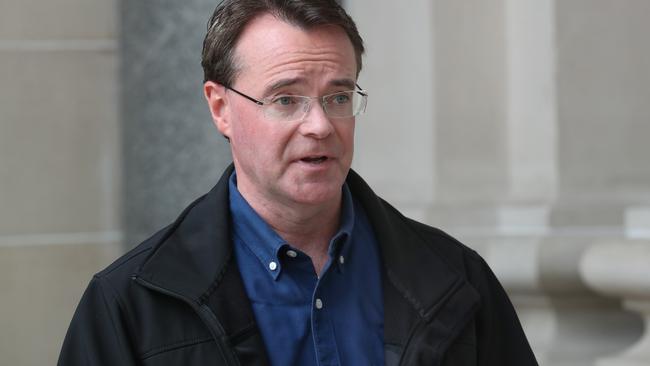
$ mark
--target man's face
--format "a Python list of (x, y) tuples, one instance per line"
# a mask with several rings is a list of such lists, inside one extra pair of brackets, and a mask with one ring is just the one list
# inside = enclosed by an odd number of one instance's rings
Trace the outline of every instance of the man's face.
[[(339, 199), (342, 185), (352, 163), (355, 117), (334, 119), (326, 116), (319, 102), (313, 99), (311, 109), (302, 121), (279, 121), (266, 118), (261, 107), (234, 92), (222, 89), (223, 102), (220, 112), (221, 119), (215, 117), (215, 121), (221, 133), (229, 138), (237, 174), (238, 187), (248, 200), (284, 205), (307, 204), (327, 204)], [(341, 91), (354, 89), (357, 71), (354, 49), (345, 32), (337, 26), (324, 26), (304, 31), (267, 14), (251, 21), (240, 36), (235, 51), (235, 62), (240, 68), (233, 88), (254, 98), (261, 99), (281, 94), (312, 96), (321, 96)]]

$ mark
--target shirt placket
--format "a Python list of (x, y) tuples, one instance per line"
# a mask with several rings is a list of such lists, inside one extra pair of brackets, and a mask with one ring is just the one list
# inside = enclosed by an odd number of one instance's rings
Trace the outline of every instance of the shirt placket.
[(330, 264), (328, 264), (320, 279), (317, 281), (312, 298), (311, 312), (312, 330), (315, 351), (319, 366), (338, 366), (340, 363), (333, 324), (330, 317), (334, 315), (328, 305), (328, 301), (334, 299), (328, 299), (325, 295), (332, 292), (325, 289), (330, 283), (327, 278), (331, 275)]

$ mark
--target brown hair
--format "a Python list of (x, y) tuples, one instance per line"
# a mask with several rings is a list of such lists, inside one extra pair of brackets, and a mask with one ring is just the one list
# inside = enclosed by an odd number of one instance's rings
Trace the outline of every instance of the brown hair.
[(296, 26), (305, 29), (323, 25), (335, 25), (341, 27), (346, 33), (352, 44), (355, 51), (358, 75), (362, 67), (362, 55), (364, 51), (363, 41), (357, 30), (355, 23), (340, 5), (335, 0), (224, 0), (216, 8), (207, 25), (207, 33), (203, 42), (202, 59), (201, 63), (204, 71), (204, 81), (212, 81), (228, 86), (232, 85), (237, 73), (237, 68), (234, 53), (237, 40), (246, 25), (255, 17), (267, 13)]

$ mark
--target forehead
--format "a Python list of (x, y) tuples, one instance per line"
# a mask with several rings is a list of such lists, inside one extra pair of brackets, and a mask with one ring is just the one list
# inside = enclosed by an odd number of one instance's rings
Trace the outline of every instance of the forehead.
[(318, 26), (308, 29), (303, 29), (281, 20), (269, 14), (265, 14), (253, 19), (245, 28), (239, 38), (235, 50), (235, 58), (239, 71), (238, 82), (261, 84), (268, 84), (283, 78), (287, 78), (318, 82), (333, 79), (341, 80), (345, 79), (356, 80), (357, 67), (353, 45), (344, 30), (337, 26)]

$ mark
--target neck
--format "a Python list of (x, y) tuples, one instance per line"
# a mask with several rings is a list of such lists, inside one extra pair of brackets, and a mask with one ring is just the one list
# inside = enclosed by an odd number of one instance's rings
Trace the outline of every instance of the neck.
[(290, 244), (310, 257), (314, 266), (316, 273), (320, 274), (328, 259), (328, 253), (329, 242), (338, 229), (341, 211), (341, 193), (336, 198), (320, 204), (304, 204), (293, 202), (280, 202), (271, 201), (253, 192), (248, 191), (244, 188), (239, 190), (242, 195), (261, 218), (272, 227), (274, 231)]

